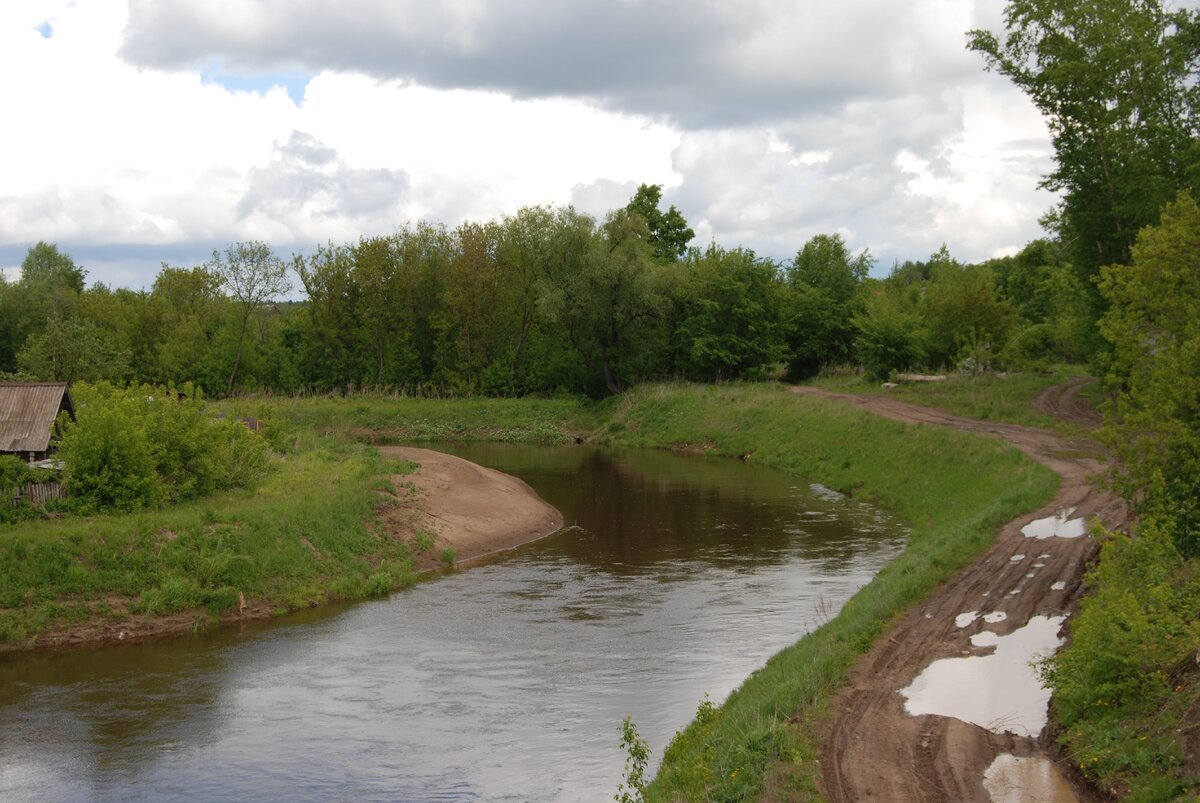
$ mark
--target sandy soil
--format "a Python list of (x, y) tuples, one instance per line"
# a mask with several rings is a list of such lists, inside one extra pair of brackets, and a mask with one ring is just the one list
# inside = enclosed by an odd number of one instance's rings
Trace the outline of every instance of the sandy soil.
[(428, 570), (440, 566), (444, 549), (453, 549), (456, 563), (472, 560), (541, 538), (560, 529), (563, 523), (561, 514), (537, 495), (529, 486), (519, 479), (447, 454), (421, 448), (393, 446), (379, 448), (382, 453), (417, 463), (420, 467), (413, 475), (393, 477), (399, 496), (411, 499), (385, 519), (385, 525), (400, 533), (423, 531), (435, 537), (434, 546), (416, 553), (417, 569)]
[[(1101, 471), (1098, 446), (1086, 440), (1072, 441), (1038, 429), (1002, 423), (977, 421), (885, 397), (852, 396), (799, 386), (794, 392), (830, 398), (905, 422), (945, 426), (1002, 438), (1058, 473), (1063, 478), (1056, 498), (1042, 509), (1006, 524), (992, 547), (897, 622), (854, 666), (850, 682), (832, 704), (822, 768), (824, 791), (829, 800), (841, 803), (852, 801), (990, 801), (982, 783), (984, 772), (999, 753), (1058, 758), (1046, 732), (1036, 739), (994, 732), (950, 717), (907, 715), (900, 692), (935, 659), (988, 653), (989, 649), (972, 646), (969, 637), (985, 628), (1004, 636), (1027, 624), (1032, 615), (1067, 615), (1076, 608), (1083, 571), (1098, 549), (1092, 538), (1034, 540), (1023, 535), (1020, 527), (1035, 519), (1054, 515), (1064, 508), (1075, 508), (1074, 516), (1100, 521), (1110, 529), (1124, 526), (1128, 515), (1122, 500), (1089, 481)], [(1082, 406), (1077, 385), (1046, 396), (1046, 410), (1060, 413)], [(1008, 619), (996, 625), (977, 621), (963, 629), (956, 626), (957, 615), (977, 611), (1005, 611)], [(1013, 559), (1019, 555), (1047, 555), (1030, 578), (1030, 559)], [(1086, 788), (1075, 788), (1079, 801), (1093, 800), (1095, 795)], [(1091, 416), (1074, 416), (1075, 423), (1090, 427)], [(1071, 779), (1071, 768), (1063, 762), (1064, 774)]]

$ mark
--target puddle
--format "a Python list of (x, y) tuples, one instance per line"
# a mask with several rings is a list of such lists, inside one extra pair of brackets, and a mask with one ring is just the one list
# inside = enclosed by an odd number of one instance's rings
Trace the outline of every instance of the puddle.
[(958, 615), (955, 619), (955, 626), (961, 629), (968, 626), (974, 622), (979, 616), (979, 611), (970, 611)]
[(1025, 559), (1026, 555), (1022, 554), (1016, 554), (1011, 557), (1009, 561), (1016, 562), (1021, 561)]
[(1077, 538), (1086, 534), (1087, 527), (1084, 519), (1080, 518), (1070, 519), (1070, 515), (1074, 512), (1075, 508), (1068, 508), (1063, 510), (1056, 516), (1038, 519), (1027, 524), (1021, 528), (1021, 532), (1027, 537), (1043, 540), (1051, 537), (1068, 538)]
[(993, 611), (983, 616), (983, 621), (990, 624), (998, 623), (1006, 620), (1007, 614), (1002, 611)]
[(1010, 754), (1000, 754), (985, 772), (983, 785), (993, 803), (1027, 803), (1032, 800), (1041, 803), (1079, 803), (1077, 798), (1057, 767), (1047, 759), (1039, 757), (1017, 757)]
[(1057, 581), (1051, 585), (1051, 589), (1057, 591), (1065, 590), (1066, 586), (1066, 581)]
[(1019, 735), (1036, 736), (1045, 725), (1050, 692), (1042, 686), (1030, 663), (1055, 651), (1062, 642), (1057, 633), (1066, 617), (1033, 616), (1027, 625), (1003, 637), (987, 630), (973, 635), (970, 642), (978, 647), (995, 647), (991, 655), (940, 659), (933, 662), (900, 693), (906, 698), (905, 709), (911, 715), (933, 714), (955, 718), (978, 725), (998, 733), (1009, 732)]

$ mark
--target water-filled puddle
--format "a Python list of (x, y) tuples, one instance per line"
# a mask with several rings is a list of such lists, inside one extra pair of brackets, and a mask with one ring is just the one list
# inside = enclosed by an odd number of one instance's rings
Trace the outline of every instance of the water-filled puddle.
[(1051, 586), (1051, 590), (1058, 591), (1065, 590), (1066, 586), (1066, 581), (1055, 581)]
[(979, 611), (970, 611), (958, 615), (955, 620), (956, 627), (961, 629), (967, 627), (975, 621), (979, 616)]
[(997, 733), (1010, 732), (1019, 735), (1036, 736), (1046, 723), (1050, 691), (1043, 687), (1031, 663), (1054, 652), (1063, 642), (1057, 633), (1066, 617), (1033, 616), (1027, 625), (1004, 637), (988, 630), (973, 635), (970, 642), (977, 647), (995, 647), (990, 655), (935, 660), (900, 693), (906, 698), (905, 710), (913, 716), (929, 714), (952, 717), (981, 726)]
[(1067, 508), (1062, 510), (1055, 516), (1034, 520), (1021, 528), (1021, 532), (1027, 537), (1043, 540), (1051, 537), (1068, 538), (1077, 538), (1086, 534), (1087, 528), (1085, 520), (1081, 518), (1069, 518), (1076, 508)]
[(1017, 757), (1010, 754), (1001, 754), (994, 760), (985, 773), (983, 785), (993, 803), (1026, 803), (1031, 800), (1043, 803), (1078, 803), (1078, 799), (1056, 766), (1047, 759), (1038, 757)]

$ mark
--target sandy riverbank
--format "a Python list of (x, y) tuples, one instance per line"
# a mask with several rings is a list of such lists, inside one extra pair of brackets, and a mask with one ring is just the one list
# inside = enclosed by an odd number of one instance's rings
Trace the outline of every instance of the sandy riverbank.
[(415, 491), (409, 502), (385, 517), (385, 526), (399, 532), (425, 532), (434, 537), (433, 547), (413, 553), (418, 570), (428, 570), (441, 566), (444, 550), (453, 549), (455, 563), (472, 560), (541, 538), (560, 529), (563, 523), (561, 514), (543, 500), (524, 482), (514, 477), (444, 453), (415, 447), (392, 446), (379, 448), (382, 453), (416, 463), (420, 467), (412, 474), (392, 478), (402, 500)]

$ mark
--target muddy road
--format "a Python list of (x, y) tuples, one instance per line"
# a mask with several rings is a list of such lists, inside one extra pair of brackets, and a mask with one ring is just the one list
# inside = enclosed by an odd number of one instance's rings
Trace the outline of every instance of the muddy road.
[[(903, 617), (854, 666), (849, 684), (832, 703), (822, 767), (824, 791), (831, 802), (888, 801), (959, 802), (1033, 798), (1046, 792), (1027, 788), (1018, 798), (994, 798), (984, 786), (985, 773), (995, 778), (994, 764), (1036, 758), (1056, 793), (1047, 799), (1064, 802), (1093, 800), (1088, 789), (1065, 790), (1062, 777), (1071, 778), (1070, 768), (1055, 769), (1053, 745), (1042, 728), (1031, 734), (1002, 717), (979, 725), (954, 716), (909, 714), (902, 693), (936, 660), (994, 654), (996, 637), (1002, 639), (1046, 618), (1069, 616), (1078, 601), (1082, 575), (1098, 549), (1091, 537), (1028, 537), (1021, 527), (1070, 510), (1070, 519), (1097, 520), (1109, 529), (1124, 526), (1128, 515), (1123, 501), (1090, 481), (1102, 471), (1099, 446), (1087, 440), (1070, 440), (1042, 430), (1004, 423), (979, 421), (885, 397), (848, 395), (799, 386), (793, 392), (836, 400), (906, 423), (946, 426), (1003, 439), (1058, 473), (1062, 480), (1056, 498), (1042, 509), (1004, 525), (993, 546)], [(1063, 412), (1085, 427), (1093, 420), (1089, 412), (1080, 417), (1079, 383), (1042, 396), (1046, 412)]]

